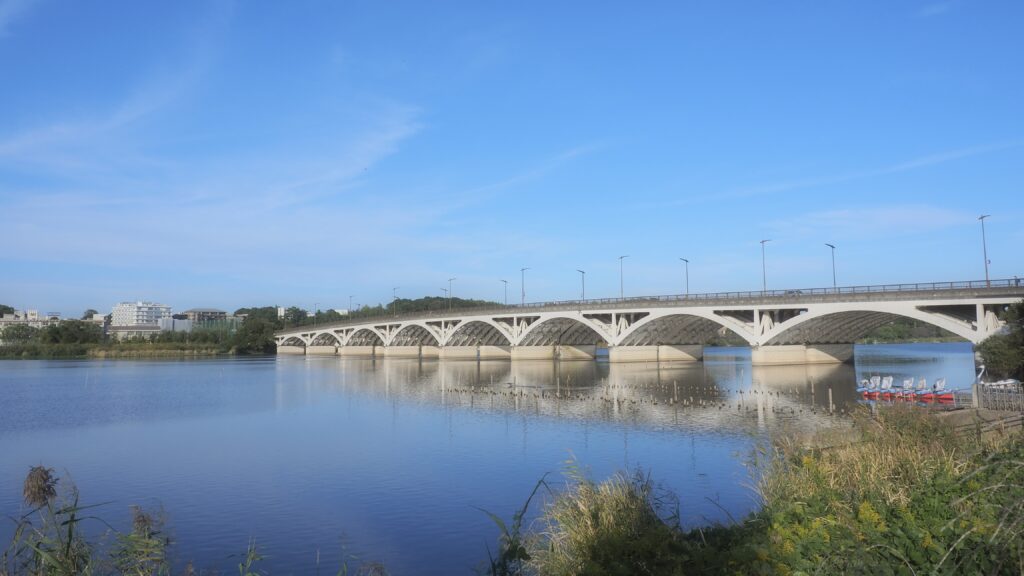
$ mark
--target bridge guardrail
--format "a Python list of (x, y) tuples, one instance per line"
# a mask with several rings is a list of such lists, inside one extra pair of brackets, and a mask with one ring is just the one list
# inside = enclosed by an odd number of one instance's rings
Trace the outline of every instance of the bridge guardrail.
[[(319, 325), (317, 329), (335, 328), (384, 321), (399, 321), (409, 319), (429, 319), (450, 317), (461, 313), (488, 314), (539, 312), (552, 308), (580, 307), (613, 309), (625, 304), (635, 304), (655, 302), (698, 303), (704, 304), (720, 301), (738, 300), (773, 301), (799, 300), (809, 296), (825, 297), (866, 295), (884, 293), (949, 292), (967, 290), (1024, 289), (1021, 278), (1006, 279), (892, 284), (818, 288), (784, 289), (760, 291), (741, 291), (615, 298), (579, 299), (493, 306), (464, 307), (447, 310), (433, 310), (398, 314), (386, 313)], [(290, 332), (313, 327), (312, 323), (276, 331), (277, 333)]]

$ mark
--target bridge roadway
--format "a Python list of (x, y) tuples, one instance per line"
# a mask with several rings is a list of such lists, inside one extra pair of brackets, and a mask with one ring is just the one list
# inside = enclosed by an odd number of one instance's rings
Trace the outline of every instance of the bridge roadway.
[(730, 332), (750, 345), (754, 365), (834, 363), (852, 360), (854, 342), (894, 319), (904, 317), (934, 325), (976, 345), (1003, 328), (997, 314), (1008, 305), (1024, 299), (1024, 286), (1017, 279), (1001, 280), (722, 293), (616, 299), (581, 300), (429, 312), (386, 317), (366, 318), (323, 325), (292, 328), (275, 332), (278, 354), (293, 354), (464, 359), (527, 359), (594, 360), (598, 348), (607, 347), (610, 362), (649, 361), (693, 361), (702, 359), (704, 345), (720, 340)]

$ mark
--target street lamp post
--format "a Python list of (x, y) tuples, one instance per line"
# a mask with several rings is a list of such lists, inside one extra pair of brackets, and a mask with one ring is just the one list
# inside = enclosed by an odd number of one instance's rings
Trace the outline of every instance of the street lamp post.
[(449, 312), (451, 312), (452, 306), (452, 283), (456, 278), (448, 278), (449, 287), (447, 292), (448, 300), (448, 304)]
[(499, 281), (503, 282), (504, 288), (504, 305), (508, 306), (507, 305), (507, 293), (508, 281), (503, 279)]
[(981, 223), (982, 230), (983, 248), (983, 255), (985, 267), (985, 272), (986, 286), (990, 286), (989, 273), (989, 261), (987, 257), (987, 248), (986, 241), (985, 226), (984, 222), (986, 218), (990, 217), (990, 215), (981, 215), (978, 219)]
[(831, 249), (832, 265), (833, 282), (834, 292), (837, 292), (836, 270), (835, 265), (835, 252), (836, 246), (829, 243), (824, 244)]
[(348, 307), (349, 313), (350, 315), (353, 311), (353, 300), (354, 296), (353, 295), (349, 295), (349, 305)]
[(393, 308), (394, 316), (397, 317), (397, 289), (399, 289), (399, 287), (393, 287)]
[(762, 249), (762, 273), (763, 287), (762, 291), (765, 292), (767, 291), (766, 286), (766, 276), (765, 253), (765, 243), (772, 241), (769, 239), (762, 239), (760, 242)]
[(684, 262), (685, 270), (685, 280), (686, 278), (685, 287), (685, 293), (688, 297), (689, 293), (688, 270), (689, 259), (684, 258), (680, 258), (678, 259)]
[(531, 269), (527, 267), (523, 267), (525, 268), (521, 268), (521, 305), (525, 305), (525, 271)]
[(581, 301), (585, 300), (585, 271), (578, 269), (577, 270), (581, 275)]
[(313, 325), (315, 329), (316, 326), (318, 311), (318, 303), (314, 303), (314, 310), (313, 321), (314, 319)]
[(628, 255), (624, 255), (619, 257), (620, 265), (620, 299), (624, 299), (623, 263), (624, 258), (630, 257)]

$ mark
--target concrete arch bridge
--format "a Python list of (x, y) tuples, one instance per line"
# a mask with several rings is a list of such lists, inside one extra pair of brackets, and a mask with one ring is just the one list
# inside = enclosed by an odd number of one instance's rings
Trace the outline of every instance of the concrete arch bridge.
[(553, 302), (480, 309), (466, 309), (360, 320), (282, 330), (275, 334), (278, 354), (299, 354), (466, 359), (594, 359), (598, 348), (608, 348), (610, 362), (701, 360), (704, 346), (730, 335), (750, 345), (754, 365), (846, 362), (852, 358), (854, 342), (894, 319), (903, 317), (934, 325), (976, 345), (1002, 328), (998, 315), (1005, 307), (1024, 298), (1024, 289), (1016, 279), (1004, 280), (872, 286)]

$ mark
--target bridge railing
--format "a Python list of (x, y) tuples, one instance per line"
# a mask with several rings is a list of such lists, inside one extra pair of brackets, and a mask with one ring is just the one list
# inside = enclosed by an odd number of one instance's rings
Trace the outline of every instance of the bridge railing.
[[(766, 300), (785, 301), (799, 301), (809, 296), (836, 297), (883, 293), (911, 293), (1016, 288), (1024, 290), (1021, 279), (1005, 279), (869, 285), (817, 288), (785, 289), (758, 291), (741, 291), (590, 299), (578, 299), (502, 305), (463, 306), (459, 308), (402, 313), (398, 314), (387, 312), (316, 326), (317, 330), (370, 323), (400, 321), (410, 319), (436, 319), (468, 314), (488, 314), (540, 312), (550, 309), (581, 308), (602, 308), (615, 309), (627, 304), (662, 302), (683, 303), (702, 303), (751, 300), (762, 302)], [(277, 332), (293, 332), (312, 329), (312, 324), (286, 328)]]

